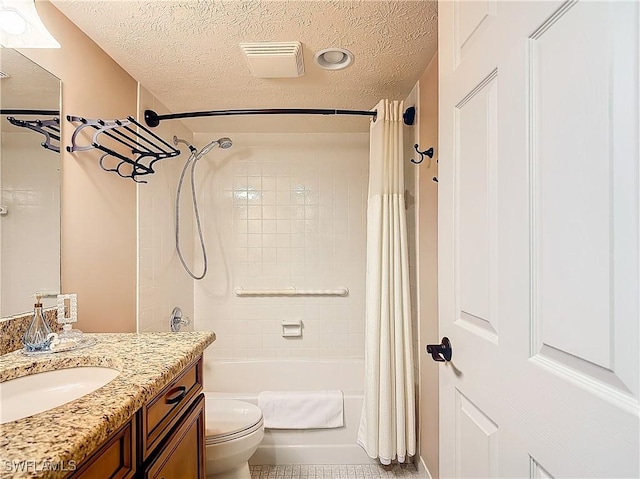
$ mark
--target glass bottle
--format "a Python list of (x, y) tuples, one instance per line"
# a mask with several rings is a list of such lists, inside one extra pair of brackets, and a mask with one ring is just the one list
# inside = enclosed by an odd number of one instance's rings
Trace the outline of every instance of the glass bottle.
[(39, 301), (34, 304), (34, 312), (32, 320), (27, 329), (23, 337), (23, 342), (25, 350), (29, 352), (44, 351), (49, 350), (51, 339), (48, 337), (52, 332), (44, 317), (42, 309), (42, 305)]

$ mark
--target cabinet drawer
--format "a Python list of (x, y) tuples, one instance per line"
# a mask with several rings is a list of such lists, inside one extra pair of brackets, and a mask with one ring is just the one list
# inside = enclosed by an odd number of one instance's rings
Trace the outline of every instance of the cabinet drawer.
[(202, 357), (191, 364), (154, 398), (140, 409), (141, 451), (142, 460), (146, 460), (151, 453), (164, 437), (174, 426), (192, 401), (202, 390), (202, 375), (203, 371)]
[(161, 452), (147, 467), (144, 475), (144, 479), (174, 479), (179, 478), (204, 479), (205, 475), (204, 446), (205, 437), (204, 400), (204, 394), (200, 395), (185, 415), (183, 419), (163, 444)]
[(93, 479), (97, 478), (106, 479), (128, 479), (134, 477), (136, 470), (135, 443), (135, 422), (133, 416), (130, 421), (121, 428), (106, 441), (103, 446), (86, 459), (75, 473), (70, 476), (73, 479)]

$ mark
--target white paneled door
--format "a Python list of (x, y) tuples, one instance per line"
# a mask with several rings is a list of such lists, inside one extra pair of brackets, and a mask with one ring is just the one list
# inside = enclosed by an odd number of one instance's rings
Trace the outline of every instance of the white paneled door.
[(639, 450), (639, 288), (639, 43), (640, 1), (485, 1), (444, 1), (439, 4), (440, 131), (439, 174), (439, 281), (440, 333), (452, 340), (453, 358), (440, 370), (440, 471), (442, 477), (469, 478), (588, 478), (640, 477)]

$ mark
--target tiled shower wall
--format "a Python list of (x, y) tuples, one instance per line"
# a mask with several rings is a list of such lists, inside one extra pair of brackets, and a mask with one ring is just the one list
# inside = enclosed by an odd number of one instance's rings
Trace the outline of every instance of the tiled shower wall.
[[(146, 183), (137, 184), (138, 221), (137, 330), (141, 332), (160, 331), (169, 331), (169, 317), (174, 307), (181, 307), (184, 317), (193, 318), (193, 281), (183, 269), (175, 251), (175, 199), (177, 186), (183, 166), (188, 157), (189, 149), (181, 143), (177, 148), (182, 152), (180, 156), (159, 161), (154, 165), (155, 173), (142, 178)], [(187, 262), (191, 265), (193, 253), (192, 247), (193, 227), (189, 189), (181, 197), (181, 210), (183, 214), (181, 218), (181, 249)], [(153, 132), (171, 144), (173, 135), (191, 142), (193, 134), (179, 121), (161, 123)], [(169, 112), (146, 88), (139, 86), (139, 114), (141, 118), (145, 109), (152, 109), (160, 114)], [(187, 326), (182, 330), (190, 330), (193, 326)]]
[[(58, 154), (40, 147), (41, 138), (31, 132), (2, 132), (2, 170), (0, 176), (2, 195), (0, 203), (8, 212), (0, 217), (2, 278), (1, 277), (3, 295), (0, 299), (0, 316), (5, 317), (32, 310), (34, 301), (32, 295), (37, 291), (59, 292), (60, 286), (60, 161)], [(55, 305), (55, 300), (44, 298), (44, 307)]]
[[(364, 297), (369, 134), (231, 134), (235, 146), (227, 150), (215, 149), (198, 163), (201, 215), (209, 259), (209, 273), (204, 280), (196, 282), (194, 292), (195, 328), (216, 331), (217, 339), (210, 351), (211, 357), (229, 359), (294, 358), (364, 358)], [(349, 290), (348, 297), (237, 297), (233, 289), (276, 289), (290, 287), (301, 289), (332, 289), (346, 286)], [(302, 338), (286, 338), (282, 336), (282, 321), (302, 320)], [(195, 134), (195, 142), (199, 147), (218, 136)], [(199, 246), (195, 242), (194, 257), (200, 259)]]

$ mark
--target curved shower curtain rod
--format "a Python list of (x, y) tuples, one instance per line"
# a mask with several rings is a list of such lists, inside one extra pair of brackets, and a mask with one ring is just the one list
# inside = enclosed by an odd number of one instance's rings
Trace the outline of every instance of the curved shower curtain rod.
[[(219, 110), (178, 113), (159, 115), (154, 110), (145, 110), (144, 116), (146, 124), (150, 127), (156, 127), (163, 120), (200, 117), (219, 116), (248, 115), (298, 114), (329, 115), (345, 115), (368, 116), (373, 117), (375, 122), (377, 112), (368, 110), (351, 110), (329, 109), (243, 109), (239, 110)], [(406, 125), (413, 125), (416, 111), (414, 107), (408, 107), (403, 114), (403, 120)]]
[(32, 109), (0, 109), (0, 115), (51, 115), (55, 116), (59, 115), (59, 110)]

